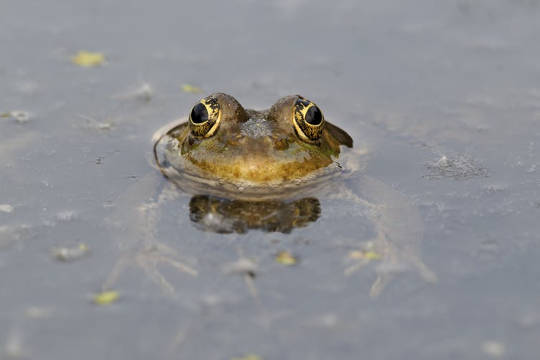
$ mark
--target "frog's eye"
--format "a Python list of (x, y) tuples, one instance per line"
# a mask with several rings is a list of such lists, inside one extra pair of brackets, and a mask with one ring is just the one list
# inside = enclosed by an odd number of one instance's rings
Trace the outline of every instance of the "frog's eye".
[(319, 107), (312, 102), (301, 97), (299, 97), (295, 102), (293, 118), (293, 123), (298, 136), (303, 140), (309, 142), (316, 142), (321, 136), (324, 126), (324, 117)]
[(189, 126), (193, 135), (199, 137), (209, 137), (213, 135), (219, 126), (221, 119), (221, 109), (218, 101), (215, 96), (208, 96), (195, 105), (192, 110), (189, 117)]

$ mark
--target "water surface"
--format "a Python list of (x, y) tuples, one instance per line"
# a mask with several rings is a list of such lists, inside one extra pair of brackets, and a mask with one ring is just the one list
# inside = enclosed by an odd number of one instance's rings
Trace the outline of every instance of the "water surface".
[[(373, 2), (273, 1), (185, 2), (28, 0), (2, 3), (0, 14), (0, 114), (19, 109), (30, 114), (28, 122), (0, 117), (0, 284), (0, 356), (39, 359), (105, 358), (228, 359), (254, 353), (264, 359), (484, 359), (495, 358), (536, 359), (540, 334), (539, 195), (538, 167), (540, 123), (539, 2), (530, 0)], [(403, 271), (374, 299), (368, 294), (377, 274), (377, 260), (346, 277), (347, 255), (373, 236), (373, 226), (360, 207), (346, 207), (338, 200), (322, 201), (320, 219), (288, 234), (251, 231), (244, 235), (202, 232), (189, 220), (189, 196), (179, 194), (165, 205), (157, 223), (125, 215), (168, 186), (151, 163), (151, 134), (160, 126), (186, 114), (202, 94), (183, 93), (182, 84), (198, 86), (206, 93), (224, 90), (248, 107), (266, 108), (282, 95), (301, 93), (319, 104), (329, 120), (347, 130), (370, 154), (365, 173), (402, 193), (420, 210), (425, 233), (417, 251), (439, 280), (430, 285), (413, 271)], [(90, 302), (123, 259), (145, 249), (143, 229), (155, 229), (161, 246), (174, 252), (196, 275), (165, 264), (157, 266), (170, 288), (144, 263), (126, 265), (110, 285), (122, 295), (116, 303), (101, 307)], [(51, 256), (51, 249), (84, 243), (91, 250), (88, 256), (65, 264)], [(106, 55), (107, 64), (96, 68), (78, 68), (69, 59), (80, 50), (98, 51)], [(222, 269), (244, 257), (257, 263), (257, 277), (246, 283), (242, 276)], [(288, 250), (300, 257), (299, 265), (287, 268), (273, 259), (280, 250)], [(145, 83), (153, 89), (150, 101), (131, 95)]]

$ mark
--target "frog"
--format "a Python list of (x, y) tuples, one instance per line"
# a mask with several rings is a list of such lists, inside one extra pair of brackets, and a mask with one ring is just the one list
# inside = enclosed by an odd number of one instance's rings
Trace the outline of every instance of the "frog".
[[(198, 273), (194, 268), (180, 261), (176, 250), (159, 244), (152, 231), (159, 219), (158, 212), (162, 204), (185, 194), (192, 194), (189, 206), (191, 222), (201, 231), (244, 234), (250, 231), (257, 231), (289, 233), (318, 221), (321, 211), (320, 198), (332, 198), (359, 204), (368, 209), (367, 214), (374, 227), (375, 236), (350, 257), (357, 261), (345, 269), (345, 274), (352, 274), (377, 257), (383, 263), (370, 290), (370, 296), (377, 297), (396, 274), (387, 268), (403, 267), (417, 270), (425, 281), (434, 283), (438, 277), (420, 260), (419, 249), (423, 234), (423, 222), (418, 211), (406, 196), (380, 181), (365, 175), (362, 171), (367, 153), (365, 149), (353, 147), (353, 138), (344, 130), (327, 120), (319, 106), (301, 95), (291, 95), (280, 98), (267, 110), (245, 109), (233, 96), (223, 93), (213, 93), (201, 99), (192, 108), (188, 117), (167, 124), (156, 131), (152, 138), (154, 165), (167, 180), (167, 190), (142, 206), (135, 206), (144, 220), (135, 222), (141, 226), (135, 233), (147, 243), (145, 250), (134, 257), (137, 264), (145, 269), (152, 279), (172, 292), (174, 287), (162, 276), (155, 264), (165, 263), (194, 276)], [(125, 262), (112, 272), (113, 276), (105, 283), (107, 288), (117, 277)]]

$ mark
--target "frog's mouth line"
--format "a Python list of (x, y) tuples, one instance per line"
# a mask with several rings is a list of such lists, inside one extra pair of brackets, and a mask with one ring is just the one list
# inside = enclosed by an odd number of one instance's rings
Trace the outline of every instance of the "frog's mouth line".
[(182, 158), (169, 159), (166, 155), (170, 139), (166, 133), (158, 137), (154, 145), (154, 159), (159, 169), (164, 176), (186, 193), (214, 195), (223, 198), (258, 201), (274, 199), (294, 199), (319, 195), (332, 184), (334, 179), (348, 172), (339, 163), (335, 162), (329, 166), (318, 170), (300, 179), (284, 183), (255, 183), (246, 181), (233, 183), (216, 177), (206, 173)]
[(336, 178), (336, 172), (325, 171), (326, 174), (316, 176), (310, 179), (304, 179), (294, 182), (278, 185), (245, 183), (233, 183), (201, 175), (200, 173), (188, 171), (189, 170), (179, 171), (173, 166), (160, 167), (164, 176), (185, 192), (191, 194), (202, 194), (216, 196), (221, 198), (251, 201), (282, 200), (290, 200), (321, 195), (328, 188), (332, 187), (332, 179)]

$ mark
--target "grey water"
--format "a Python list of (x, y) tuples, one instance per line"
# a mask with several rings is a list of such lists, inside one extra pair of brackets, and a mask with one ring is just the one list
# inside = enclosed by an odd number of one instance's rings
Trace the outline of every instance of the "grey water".
[[(130, 1), (4, 0), (0, 4), (0, 359), (339, 359), (536, 359), (540, 345), (540, 221), (539, 163), (540, 151), (540, 2), (533, 0), (378, 1), (234, 0), (224, 2), (174, 1)], [(385, 269), (375, 252), (372, 260), (349, 274), (356, 253), (368, 246), (375, 233), (365, 207), (323, 198), (318, 219), (284, 234), (251, 230), (244, 234), (204, 232), (190, 220), (190, 196), (176, 191), (161, 177), (152, 160), (152, 134), (160, 127), (187, 114), (200, 97), (216, 91), (228, 92), (248, 108), (265, 109), (282, 96), (298, 93), (318, 103), (328, 120), (349, 132), (357, 148), (369, 153), (363, 173), (405, 196), (421, 215), (423, 240), (410, 249), (437, 277), (429, 282), (412, 269)], [(102, 53), (107, 61), (101, 66), (84, 69), (70, 59), (81, 50)], [(396, 275), (376, 297), (369, 293), (379, 273), (392, 270)], [(93, 297), (105, 288), (118, 292), (119, 299), (108, 305), (93, 304)], [(81, 243), (89, 251), (60, 262), (55, 249), (80, 249)], [(278, 252), (287, 250), (299, 258), (297, 264), (289, 267), (276, 261)], [(150, 205), (157, 196), (171, 198), (155, 213)], [(185, 83), (201, 89), (200, 94), (182, 90)]]

